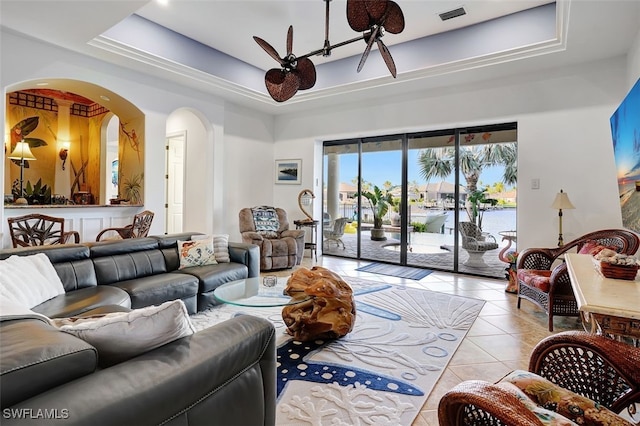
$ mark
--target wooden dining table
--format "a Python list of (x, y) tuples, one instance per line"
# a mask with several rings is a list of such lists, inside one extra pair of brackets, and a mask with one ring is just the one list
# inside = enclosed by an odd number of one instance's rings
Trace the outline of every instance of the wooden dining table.
[(634, 339), (640, 339), (640, 281), (637, 275), (635, 280), (628, 280), (607, 278), (603, 276), (591, 255), (568, 253), (565, 258), (569, 275), (585, 329), (593, 333), (628, 337)]

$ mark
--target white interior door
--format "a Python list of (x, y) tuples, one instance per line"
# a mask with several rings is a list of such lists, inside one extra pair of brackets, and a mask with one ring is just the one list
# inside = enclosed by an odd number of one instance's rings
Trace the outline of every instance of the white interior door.
[(166, 186), (167, 190), (166, 219), (167, 217), (166, 230), (166, 234), (178, 233), (183, 231), (184, 187), (185, 152), (186, 140), (186, 131), (175, 133), (167, 136), (167, 163)]

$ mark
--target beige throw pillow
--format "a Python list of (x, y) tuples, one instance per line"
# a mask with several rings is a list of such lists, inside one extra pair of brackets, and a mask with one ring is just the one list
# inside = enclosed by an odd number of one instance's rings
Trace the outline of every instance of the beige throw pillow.
[(205, 239), (185, 241), (177, 241), (180, 261), (179, 269), (183, 269), (188, 267), (208, 265), (217, 263), (214, 250), (213, 238), (210, 236)]
[(90, 317), (79, 317), (52, 319), (52, 323), (62, 331), (69, 333), (87, 342), (97, 349), (99, 356), (99, 366), (104, 367), (116, 364), (171, 342), (177, 339), (193, 334), (195, 330), (191, 322), (185, 305), (182, 300), (173, 300), (157, 306), (151, 306), (126, 312), (119, 312)]
[(215, 234), (211, 236), (207, 235), (195, 235), (190, 238), (193, 240), (200, 240), (207, 239), (213, 237), (213, 243), (215, 259), (218, 263), (229, 263), (230, 261), (229, 246), (228, 248), (229, 238), (229, 234)]

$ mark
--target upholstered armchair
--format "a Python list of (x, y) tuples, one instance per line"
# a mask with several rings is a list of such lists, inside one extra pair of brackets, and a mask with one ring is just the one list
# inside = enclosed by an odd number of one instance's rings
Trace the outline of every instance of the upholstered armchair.
[(529, 372), (516, 371), (506, 376), (496, 384), (473, 379), (463, 382), (452, 389), (441, 398), (438, 409), (439, 424), (443, 426), (470, 425), (486, 425), (525, 426), (549, 424), (567, 424), (567, 418), (577, 424), (632, 425), (616, 415), (625, 411), (638, 417), (637, 406), (640, 402), (640, 348), (599, 335), (570, 331), (549, 336), (537, 344), (530, 357)]
[(291, 268), (301, 263), (304, 250), (305, 230), (290, 230), (286, 211), (280, 208), (261, 206), (263, 207), (243, 208), (239, 214), (239, 229), (242, 236), (243, 242), (260, 246), (260, 270), (264, 271)]
[(613, 248), (620, 253), (635, 254), (640, 245), (640, 237), (631, 231), (623, 229), (608, 229), (591, 232), (569, 242), (561, 247), (551, 248), (527, 248), (518, 255), (517, 268), (518, 294), (517, 307), (520, 308), (521, 300), (525, 299), (541, 307), (548, 315), (548, 331), (553, 331), (553, 316), (578, 316), (579, 312), (566, 265), (560, 257), (567, 252), (577, 252), (588, 253), (591, 248), (597, 245)]

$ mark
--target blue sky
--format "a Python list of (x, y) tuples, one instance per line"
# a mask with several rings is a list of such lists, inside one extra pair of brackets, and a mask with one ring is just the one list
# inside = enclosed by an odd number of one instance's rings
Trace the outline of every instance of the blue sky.
[[(400, 184), (401, 180), (400, 170), (401, 164), (401, 153), (398, 151), (386, 151), (363, 154), (363, 177), (367, 181), (382, 187), (385, 181), (390, 181), (395, 185)], [(340, 160), (340, 182), (351, 183), (357, 175), (357, 154), (343, 154), (339, 156)], [(418, 150), (410, 150), (409, 155), (409, 160), (408, 181), (411, 182), (415, 181), (421, 184), (427, 183), (420, 175), (417, 159), (419, 152)], [(493, 183), (500, 182), (502, 177), (502, 167), (489, 167), (484, 169), (480, 177), (480, 182), (484, 185), (492, 185)], [(451, 177), (445, 180), (453, 183), (455, 178)], [(440, 180), (434, 178), (430, 182), (437, 182)], [(460, 183), (464, 185), (464, 178), (462, 178)]]

